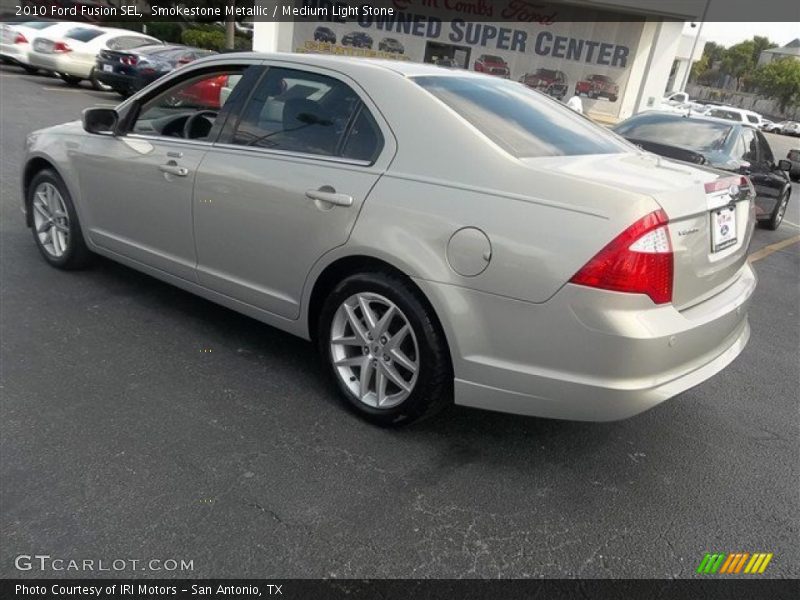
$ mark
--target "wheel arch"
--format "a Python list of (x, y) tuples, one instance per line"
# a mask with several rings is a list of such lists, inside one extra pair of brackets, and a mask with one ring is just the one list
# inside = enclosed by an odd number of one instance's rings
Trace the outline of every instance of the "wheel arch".
[(23, 194), (23, 200), (25, 208), (25, 221), (27, 227), (32, 227), (32, 213), (30, 205), (29, 192), (30, 185), (36, 175), (40, 172), (47, 169), (53, 170), (64, 181), (63, 177), (53, 162), (42, 156), (34, 156), (24, 165), (22, 182)]
[(392, 274), (400, 277), (407, 282), (413, 292), (430, 312), (436, 326), (446, 343), (447, 347), (447, 356), (451, 371), (453, 371), (453, 363), (451, 350), (452, 346), (445, 327), (439, 314), (434, 305), (423, 291), (407, 273), (402, 269), (381, 258), (364, 254), (352, 254), (335, 259), (325, 266), (315, 279), (306, 304), (305, 320), (309, 337), (315, 344), (317, 339), (317, 322), (326, 297), (340, 281), (353, 274), (365, 272), (383, 272)]

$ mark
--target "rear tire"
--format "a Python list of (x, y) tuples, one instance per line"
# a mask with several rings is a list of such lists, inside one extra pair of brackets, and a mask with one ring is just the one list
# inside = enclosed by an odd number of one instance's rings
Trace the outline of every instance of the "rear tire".
[(81, 78), (75, 77), (68, 75), (63, 74), (59, 74), (60, 78), (69, 86), (74, 87), (78, 86), (82, 80)]
[[(367, 272), (349, 276), (340, 282), (325, 300), (318, 322), (317, 343), (328, 373), (333, 379), (345, 404), (364, 419), (382, 426), (399, 426), (433, 415), (451, 404), (453, 376), (447, 344), (437, 320), (418, 293), (404, 277), (388, 272)], [(364, 303), (370, 314), (368, 318), (364, 312)]]
[(31, 211), (32, 231), (35, 243), (45, 260), (54, 267), (66, 270), (80, 269), (89, 265), (93, 256), (85, 243), (75, 208), (65, 184), (57, 173), (50, 169), (45, 169), (35, 175), (29, 186), (26, 201), (27, 210)]

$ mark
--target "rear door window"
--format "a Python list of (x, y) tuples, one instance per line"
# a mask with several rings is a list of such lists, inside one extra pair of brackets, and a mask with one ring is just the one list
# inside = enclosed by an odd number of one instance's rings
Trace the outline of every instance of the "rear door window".
[(316, 73), (284, 68), (270, 68), (257, 87), (243, 112), (242, 117), (234, 133), (232, 144), (324, 156), (338, 156), (369, 161), (379, 152), (380, 131), (358, 96), (347, 84), (335, 78)]

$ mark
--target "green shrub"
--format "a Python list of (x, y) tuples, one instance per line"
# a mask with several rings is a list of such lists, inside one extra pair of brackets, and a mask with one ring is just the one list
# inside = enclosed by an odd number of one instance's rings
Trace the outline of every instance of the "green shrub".
[(147, 34), (168, 43), (181, 43), (182, 39), (183, 28), (177, 22), (151, 22), (147, 24)]
[(204, 31), (195, 27), (185, 30), (182, 34), (182, 41), (185, 45), (219, 51), (225, 47), (225, 36), (224, 32), (219, 30), (215, 31)]

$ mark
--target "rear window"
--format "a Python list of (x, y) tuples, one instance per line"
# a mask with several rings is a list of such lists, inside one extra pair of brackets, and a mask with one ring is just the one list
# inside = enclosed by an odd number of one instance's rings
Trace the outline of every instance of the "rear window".
[(46, 28), (50, 27), (56, 24), (56, 22), (44, 21), (39, 21), (37, 22), (26, 22), (21, 24), (24, 26), (36, 30), (42, 30)]
[(750, 123), (758, 124), (759, 123), (759, 119), (755, 116), (751, 115), (746, 115), (747, 119)]
[(705, 151), (718, 149), (723, 146), (733, 126), (722, 123), (684, 118), (664, 120), (634, 119), (615, 128), (616, 132), (630, 139), (646, 141), (689, 149)]
[(452, 109), (500, 147), (518, 158), (566, 155), (586, 155), (631, 152), (629, 146), (604, 128), (591, 122), (560, 103), (532, 90), (521, 84), (509, 81), (466, 77), (448, 77), (424, 76), (413, 78), (415, 82)]
[(799, 162), (800, 162), (800, 150), (792, 150), (788, 153), (787, 158), (792, 161)]
[(734, 111), (730, 111), (718, 109), (713, 109), (707, 113), (709, 116), (738, 122), (742, 122), (741, 114)]
[(67, 38), (82, 42), (88, 42), (103, 34), (102, 30), (85, 28), (77, 28), (68, 31), (64, 36)]

